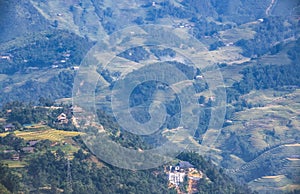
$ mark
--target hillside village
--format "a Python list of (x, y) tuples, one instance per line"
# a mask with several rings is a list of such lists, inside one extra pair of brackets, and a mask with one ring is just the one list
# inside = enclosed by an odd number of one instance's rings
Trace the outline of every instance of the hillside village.
[(197, 193), (198, 191), (197, 184), (198, 186), (198, 181), (203, 178), (203, 172), (202, 172), (194, 167), (195, 166), (191, 164), (187, 161), (181, 161), (175, 166), (169, 166), (169, 168), (166, 167), (165, 172), (166, 170), (167, 176), (168, 174), (169, 187), (175, 187), (178, 193), (184, 192), (180, 190), (180, 186), (187, 182), (187, 188), (185, 188), (188, 193)]
[[(39, 121), (37, 122), (20, 123), (16, 120), (10, 119), (13, 117), (19, 118), (19, 116), (24, 117), (27, 116), (18, 113), (19, 109), (9, 109), (5, 110), (0, 121), (0, 143), (0, 159), (5, 163), (12, 167), (23, 167), (31, 156), (33, 154), (42, 152), (46, 149), (51, 149), (52, 151), (61, 150), (68, 154), (72, 154), (76, 152), (80, 149), (80, 145), (75, 142), (73, 138), (80, 135), (81, 133), (76, 131), (72, 131), (74, 118), (71, 114), (72, 108), (61, 107), (57, 106), (33, 106), (29, 108), (31, 113), (35, 111), (40, 111), (40, 113), (34, 113), (32, 120)], [(26, 113), (26, 107), (20, 108)], [(40, 116), (40, 119), (34, 118)], [(58, 130), (63, 129), (65, 130)]]

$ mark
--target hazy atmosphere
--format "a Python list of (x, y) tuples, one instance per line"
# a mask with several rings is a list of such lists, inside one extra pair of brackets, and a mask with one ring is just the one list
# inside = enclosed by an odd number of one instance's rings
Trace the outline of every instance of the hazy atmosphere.
[(298, 194), (300, 190), (300, 0), (160, 0), (156, 1), (140, 0), (0, 0), (0, 194), (22, 193), (63, 194), (151, 193), (204, 194)]

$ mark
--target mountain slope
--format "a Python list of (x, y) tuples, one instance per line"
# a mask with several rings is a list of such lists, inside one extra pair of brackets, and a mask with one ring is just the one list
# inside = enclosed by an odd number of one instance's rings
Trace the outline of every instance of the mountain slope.
[[(190, 143), (212, 160), (217, 165), (225, 168), (232, 173), (233, 178), (248, 182), (251, 187), (264, 193), (267, 189), (282, 192), (299, 186), (298, 166), (299, 152), (299, 80), (299, 1), (269, 0), (265, 1), (235, 0), (230, 1), (212, 0), (199, 1), (195, 0), (171, 1), (139, 1), (75, 0), (59, 1), (16, 0), (0, 2), (0, 71), (0, 105), (15, 100), (37, 103), (41, 97), (64, 101), (72, 96), (74, 77), (82, 60), (95, 43), (128, 26), (153, 24), (169, 26), (173, 29), (188, 33), (198, 39), (208, 50), (199, 54), (206, 60), (213, 59), (222, 74), (226, 88), (227, 107), (225, 121), (218, 138), (212, 148), (203, 148), (201, 143), (207, 130), (214, 99), (205, 83), (194, 78), (201, 78), (201, 73), (210, 69), (190, 69), (175, 51), (158, 48), (149, 48), (142, 46), (123, 51), (117, 56), (123, 61), (122, 65), (114, 64), (105, 69), (97, 69), (107, 89), (99, 92), (99, 108), (110, 114), (111, 110), (107, 106), (111, 104), (107, 95), (120, 74), (124, 75), (136, 68), (142, 67), (142, 63), (155, 59), (161, 62), (171, 61), (172, 65), (187, 75), (194, 84), (199, 104), (206, 109), (200, 113), (201, 120), (194, 137), (190, 137)], [(132, 95), (131, 106), (135, 108), (133, 114), (138, 121), (145, 122), (149, 120), (148, 109), (139, 106), (149, 106), (157, 90), (161, 92), (163, 87), (157, 83), (148, 83), (136, 89)], [(170, 134), (177, 130), (180, 111), (177, 98), (172, 94), (167, 104), (168, 117), (162, 128), (166, 128)], [(157, 146), (169, 137), (164, 133), (149, 137), (148, 141)], [(189, 83), (180, 83), (185, 87)]]

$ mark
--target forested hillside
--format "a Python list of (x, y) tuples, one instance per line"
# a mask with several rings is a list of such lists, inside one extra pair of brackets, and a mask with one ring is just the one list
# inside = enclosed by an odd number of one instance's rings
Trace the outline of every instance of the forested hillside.
[[(122, 169), (109, 165), (98, 159), (86, 148), (79, 136), (68, 137), (68, 131), (77, 129), (70, 123), (58, 123), (56, 116), (69, 111), (69, 105), (54, 109), (50, 109), (46, 105), (54, 105), (46, 99), (40, 99), (40, 104), (38, 107), (28, 104), (23, 104), (19, 102), (4, 105), (1, 113), (1, 117), (15, 126), (9, 133), (5, 132), (0, 133), (1, 164), (0, 169), (2, 176), (0, 180), (3, 193), (18, 192), (41, 193), (123, 193), (177, 193), (174, 189), (168, 187), (168, 180), (164, 170), (165, 165), (151, 170), (139, 171), (134, 171)], [(198, 184), (200, 193), (207, 193), (223, 191), (227, 193), (250, 193), (250, 191), (245, 185), (238, 185), (220, 169), (196, 153), (185, 153), (178, 156), (179, 160), (189, 161), (205, 173), (209, 181), (204, 180)], [(142, 148), (146, 148), (144, 144), (138, 137), (134, 137), (122, 131), (121, 134), (112, 136), (115, 140), (125, 146), (133, 146)], [(99, 111), (99, 117), (105, 128), (109, 132), (119, 131), (118, 126), (110, 117)], [(47, 136), (35, 135), (40, 133), (50, 126), (59, 130), (66, 136), (59, 141), (53, 137), (54, 133)], [(25, 123), (41, 123), (28, 126), (23, 124)], [(26, 151), (29, 149), (23, 149), (31, 147), (34, 151)], [(2, 125), (1, 130), (6, 126)], [(73, 115), (68, 115), (69, 118)]]
[[(0, 161), (0, 193), (15, 193), (19, 191), (30, 193), (176, 193), (194, 190), (199, 193), (250, 193), (249, 188), (260, 193), (297, 193), (300, 189), (299, 167), (300, 123), (299, 113), (300, 101), (300, 66), (299, 62), (300, 44), (299, 28), (300, 20), (300, 2), (296, 0), (161, 0), (155, 1), (137, 0), (68, 0), (64, 1), (14, 0), (0, 2)], [(94, 79), (96, 83), (92, 93), (94, 118), (83, 114), (87, 123), (97, 120), (111, 140), (122, 147), (141, 152), (161, 146), (170, 141), (186, 151), (172, 161), (157, 168), (143, 171), (124, 170), (107, 163), (90, 150), (84, 139), (85, 125), (79, 122), (81, 114), (87, 110), (76, 105), (77, 85), (89, 90), (89, 81)], [(129, 115), (142, 126), (151, 120), (152, 107), (163, 105), (166, 113), (164, 122), (155, 133), (148, 135), (138, 135), (129, 131), (118, 121), (113, 96), (116, 92), (121, 100), (128, 101)], [(179, 75), (169, 75), (170, 79), (179, 80), (176, 84), (170, 84), (154, 79), (145, 81), (132, 89), (128, 99), (122, 99), (123, 91), (117, 86), (118, 82), (136, 73), (138, 78), (151, 64), (162, 68), (145, 72), (145, 77), (155, 77), (165, 70), (164, 66), (171, 67)], [(178, 185), (171, 184), (166, 170), (169, 165), (176, 165), (180, 161), (188, 161), (203, 173), (204, 178), (195, 183), (187, 178)], [(183, 126), (182, 119), (192, 120), (194, 115), (197, 119), (188, 137), (172, 139), (172, 135), (178, 133)], [(195, 100), (195, 107), (184, 107), (187, 103), (180, 98), (186, 96)], [(76, 81), (84, 72), (87, 78), (76, 85)], [(86, 73), (86, 68), (94, 65), (93, 71)], [(192, 93), (185, 94), (183, 89), (192, 89)], [(213, 139), (209, 139), (210, 131), (215, 131)], [(143, 38), (152, 33), (156, 36), (147, 39)], [(222, 82), (213, 89), (216, 80)], [(136, 82), (130, 81), (124, 87)], [(164, 32), (156, 29), (169, 29)], [(112, 150), (111, 155), (119, 154)], [(186, 80), (180, 80), (180, 74)], [(84, 96), (83, 100), (91, 100)]]

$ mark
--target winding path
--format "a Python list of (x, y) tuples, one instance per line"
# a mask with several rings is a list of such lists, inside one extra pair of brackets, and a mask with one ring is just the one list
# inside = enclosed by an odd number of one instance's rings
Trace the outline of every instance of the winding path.
[(265, 12), (267, 16), (270, 16), (271, 11), (276, 2), (276, 0), (272, 0), (271, 4), (269, 5)]

